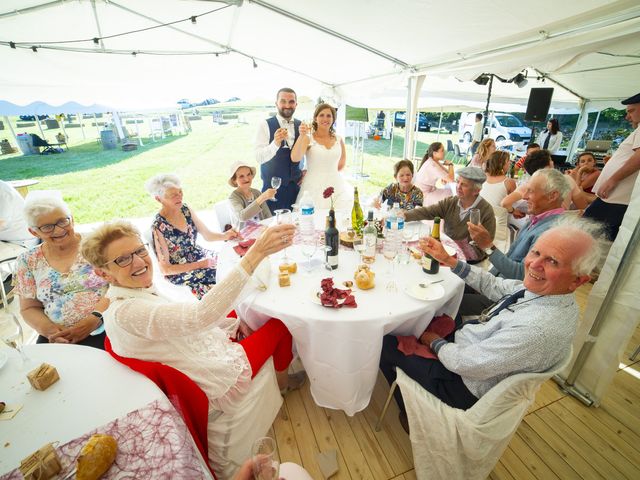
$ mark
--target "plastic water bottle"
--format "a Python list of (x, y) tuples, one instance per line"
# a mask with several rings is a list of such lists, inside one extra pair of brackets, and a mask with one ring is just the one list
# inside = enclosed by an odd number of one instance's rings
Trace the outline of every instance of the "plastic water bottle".
[(398, 253), (400, 244), (402, 237), (402, 232), (398, 230), (400, 221), (402, 221), (402, 227), (404, 227), (404, 219), (397, 217), (399, 206), (397, 202), (388, 214), (386, 221), (385, 239), (383, 247), (383, 252), (392, 252), (396, 255)]
[(310, 234), (310, 236), (315, 235), (314, 220), (314, 216), (315, 210), (313, 200), (311, 196), (308, 191), (304, 191), (302, 197), (300, 201), (300, 234), (305, 236)]
[(398, 249), (400, 246), (402, 241), (403, 235), (404, 225), (405, 223), (404, 216), (400, 215), (401, 210), (398, 202), (395, 202), (393, 206), (393, 211), (396, 218), (397, 226), (397, 234)]

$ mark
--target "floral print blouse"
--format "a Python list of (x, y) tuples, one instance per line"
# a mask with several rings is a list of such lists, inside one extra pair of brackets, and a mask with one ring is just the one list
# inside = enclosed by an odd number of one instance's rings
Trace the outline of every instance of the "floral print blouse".
[(45, 314), (52, 322), (67, 327), (72, 326), (92, 312), (97, 303), (105, 294), (108, 286), (107, 282), (96, 274), (92, 266), (83, 258), (79, 251), (73, 264), (67, 273), (61, 273), (50, 266), (43, 253), (42, 244), (21, 254), (16, 261), (16, 269), (15, 290), (17, 294), (24, 298), (38, 299), (43, 305)]
[(416, 186), (414, 184), (409, 192), (405, 193), (401, 191), (398, 182), (390, 184), (382, 190), (382, 203), (386, 203), (392, 206), (394, 202), (399, 202), (399, 207), (404, 210), (410, 210), (416, 207), (419, 207), (423, 205), (423, 192)]

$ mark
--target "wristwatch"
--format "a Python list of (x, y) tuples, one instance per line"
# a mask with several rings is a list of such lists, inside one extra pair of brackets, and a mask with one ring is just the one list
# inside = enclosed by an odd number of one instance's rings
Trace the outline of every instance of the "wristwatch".
[(497, 247), (495, 245), (491, 245), (491, 246), (484, 249), (483, 250), (486, 255), (489, 256), (496, 250), (497, 250)]
[(101, 312), (97, 311), (92, 311), (91, 314), (92, 315), (96, 317), (100, 320), (100, 324), (96, 327), (96, 329), (100, 328), (104, 323), (103, 315)]

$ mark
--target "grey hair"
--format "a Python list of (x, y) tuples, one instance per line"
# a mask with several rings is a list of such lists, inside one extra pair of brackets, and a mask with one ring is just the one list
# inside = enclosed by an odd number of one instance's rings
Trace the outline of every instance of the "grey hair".
[(146, 189), (152, 197), (162, 197), (168, 188), (181, 188), (181, 184), (180, 180), (177, 175), (173, 174), (159, 174), (149, 179), (145, 184)]
[(606, 240), (604, 233), (604, 228), (601, 223), (572, 214), (563, 214), (546, 233), (554, 232), (561, 235), (568, 242), (572, 244), (581, 236), (587, 236), (590, 240), (590, 245), (582, 255), (572, 259), (572, 270), (575, 275), (589, 275), (598, 264), (603, 254), (610, 246), (610, 242)]
[(570, 184), (562, 173), (552, 168), (545, 168), (537, 170), (532, 176), (531, 179), (538, 177), (545, 177), (545, 184), (544, 191), (546, 195), (556, 191), (558, 192), (561, 201), (568, 195), (571, 189), (571, 185)]
[(45, 215), (57, 210), (62, 211), (66, 216), (71, 217), (71, 212), (68, 206), (59, 195), (51, 195), (45, 196), (39, 195), (32, 199), (28, 199), (26, 200), (23, 212), (29, 226), (33, 227), (37, 226), (37, 220), (40, 216)]

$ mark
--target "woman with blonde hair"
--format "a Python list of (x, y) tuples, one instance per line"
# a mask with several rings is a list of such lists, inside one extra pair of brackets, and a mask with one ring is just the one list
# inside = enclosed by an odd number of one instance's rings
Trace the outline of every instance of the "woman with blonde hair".
[(314, 202), (315, 209), (330, 209), (331, 200), (323, 197), (324, 190), (328, 187), (334, 187), (333, 201), (335, 208), (341, 210), (351, 209), (353, 201), (351, 187), (343, 177), (341, 173), (346, 164), (346, 152), (343, 139), (335, 134), (334, 125), (336, 118), (336, 108), (326, 103), (321, 103), (315, 108), (312, 125), (301, 124), (299, 130), (300, 134), (293, 147), (291, 154), (291, 162), (300, 162), (306, 155), (306, 173), (302, 181), (299, 194), (296, 203), (300, 204), (304, 192), (308, 191)]
[(480, 195), (494, 207), (500, 207), (503, 199), (509, 194), (515, 190), (517, 186), (515, 181), (511, 178), (507, 177), (511, 162), (509, 153), (504, 151), (495, 151), (489, 158), (485, 166), (485, 173), (487, 178), (482, 187)]
[(455, 182), (453, 163), (445, 161), (441, 164), (445, 156), (445, 152), (444, 145), (440, 142), (432, 142), (425, 154), (414, 178), (415, 185), (423, 192), (424, 202), (424, 206), (431, 205), (454, 194), (448, 184)]
[(484, 170), (485, 164), (489, 158), (492, 153), (496, 151), (496, 144), (493, 138), (486, 138), (482, 140), (477, 150), (470, 163), (470, 166), (478, 167)]
[(197, 236), (200, 232), (206, 241), (228, 240), (239, 236), (235, 229), (222, 233), (210, 231), (204, 222), (183, 201), (183, 193), (179, 177), (171, 174), (159, 174), (148, 180), (145, 186), (150, 195), (162, 205), (152, 224), (153, 244), (159, 263), (160, 270), (167, 280), (174, 284), (187, 286), (197, 298), (201, 298), (216, 282), (216, 258), (212, 252), (196, 244)]

